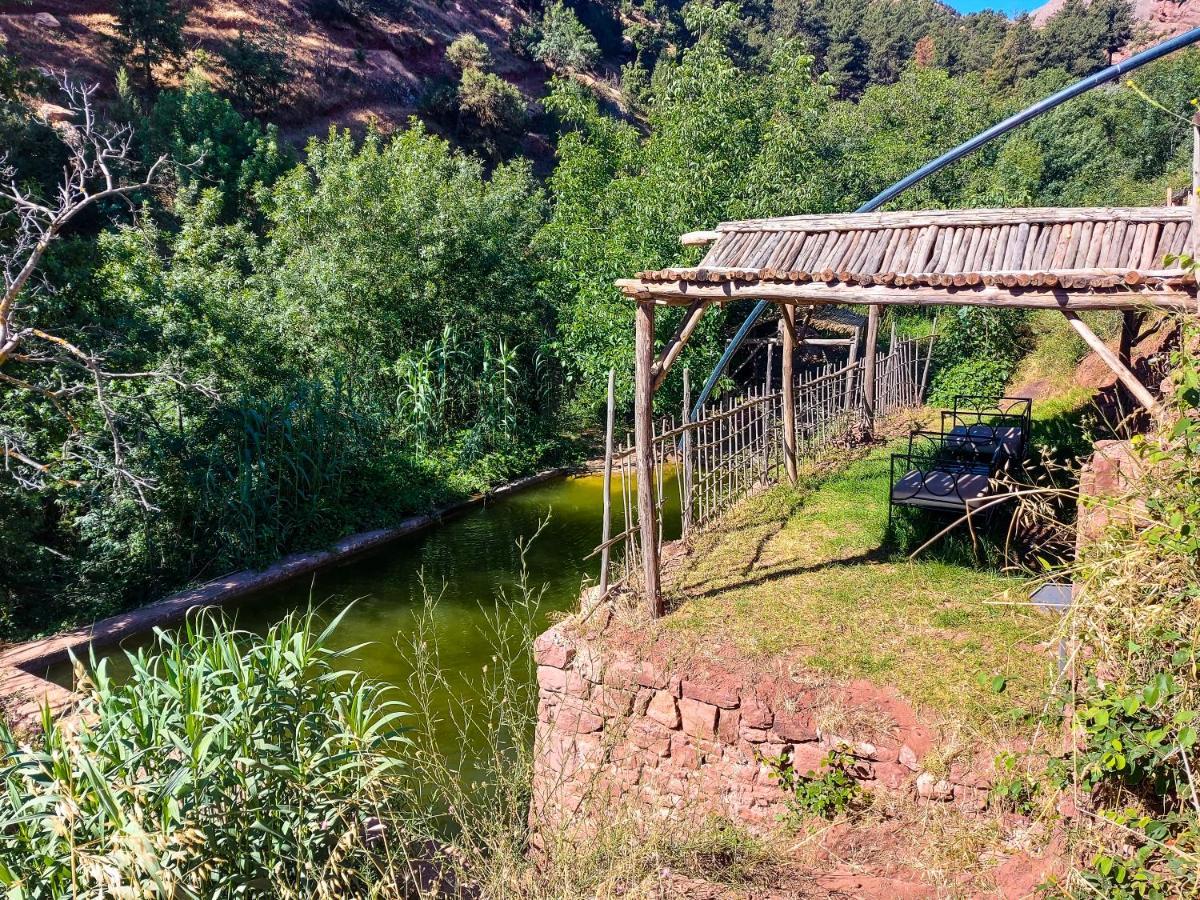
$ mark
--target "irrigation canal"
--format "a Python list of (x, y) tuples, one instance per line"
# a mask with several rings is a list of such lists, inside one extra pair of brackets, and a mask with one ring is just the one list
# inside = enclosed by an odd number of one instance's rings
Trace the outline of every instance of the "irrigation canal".
[[(546, 525), (525, 552), (529, 583), (542, 593), (537, 613), (540, 629), (550, 625), (550, 614), (576, 609), (583, 580), (596, 581), (600, 559), (584, 560), (601, 539), (602, 477), (590, 474), (545, 482), (473, 509), (441, 525), (402, 538), (370, 554), (228, 605), (225, 609), (241, 629), (262, 633), (290, 612), (316, 605), (323, 616), (331, 616), (353, 603), (332, 640), (336, 648), (365, 644), (344, 662), (368, 676), (399, 687), (402, 700), (412, 673), (411, 653), (404, 652), (423, 612), (425, 591), (440, 596), (432, 612), (432, 633), (438, 644), (443, 668), (454, 675), (452, 693), (434, 699), (445, 714), (454, 699), (470, 701), (492, 653), (488, 615), (504, 609), (503, 593), (513, 594), (520, 572), (519, 541), (531, 538), (544, 520)], [(151, 638), (143, 634), (103, 653), (115, 678), (128, 671), (122, 650), (147, 644)], [(669, 486), (663, 491), (670, 502), (664, 517), (665, 539), (679, 536), (678, 492)], [(49, 680), (71, 687), (72, 667), (64, 663), (48, 671)], [(443, 749), (453, 757), (461, 752), (448, 728)], [(620, 510), (619, 483), (614, 483), (614, 509)], [(618, 519), (613, 530), (625, 527)]]

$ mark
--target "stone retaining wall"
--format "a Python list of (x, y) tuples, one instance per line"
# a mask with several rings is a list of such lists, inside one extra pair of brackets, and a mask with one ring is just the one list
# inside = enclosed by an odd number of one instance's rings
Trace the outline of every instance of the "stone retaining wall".
[[(990, 781), (969, 764), (931, 765), (934, 736), (895, 692), (864, 681), (842, 684), (742, 672), (706, 660), (670, 665), (609, 644), (601, 637), (584, 637), (567, 621), (545, 632), (534, 644), (539, 693), (532, 817), (535, 825), (557, 827), (585, 821), (621, 802), (647, 812), (701, 820), (717, 814), (762, 831), (786, 812), (785, 797), (767, 760), (781, 758), (801, 774), (820, 769), (828, 750), (840, 747), (855, 756), (853, 775), (865, 790), (908, 792), (923, 800), (951, 802), (976, 810), (985, 807)], [(830, 722), (857, 723), (850, 739), (825, 726)]]

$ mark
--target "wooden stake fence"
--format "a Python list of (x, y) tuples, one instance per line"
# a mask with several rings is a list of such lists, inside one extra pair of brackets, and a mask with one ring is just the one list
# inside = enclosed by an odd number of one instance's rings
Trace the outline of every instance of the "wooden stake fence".
[[(784, 390), (773, 389), (770, 351), (765, 382), (702, 409), (694, 421), (686, 421), (690, 407), (690, 374), (684, 369), (684, 397), (681, 417), (668, 416), (654, 423), (651, 454), (655, 475), (653, 497), (638, 498), (636, 444), (631, 434), (616, 447), (606, 435), (606, 497), (615, 475), (619, 489), (622, 531), (612, 536), (611, 506), (605, 503), (601, 543), (591, 555), (601, 554), (601, 595), (620, 585), (644, 589), (646, 561), (641, 549), (639, 508), (652, 508), (657, 525), (654, 558), (663, 539), (664, 511), (669, 480), (674, 482), (680, 505), (681, 536), (685, 539), (719, 519), (730, 507), (759, 486), (778, 482), (786, 473)], [(792, 377), (794, 435), (791, 443), (798, 457), (814, 460), (846, 444), (876, 416), (883, 416), (922, 403), (933, 340), (894, 340), (887, 354), (876, 359), (874, 404), (865, 397), (867, 359), (856, 359), (840, 367), (833, 363)], [(609, 393), (609, 422), (614, 414), (615, 396)]]

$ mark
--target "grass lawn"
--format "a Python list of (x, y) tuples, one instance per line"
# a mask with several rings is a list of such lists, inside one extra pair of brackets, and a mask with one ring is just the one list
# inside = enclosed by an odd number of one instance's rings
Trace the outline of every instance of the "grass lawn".
[(1043, 710), (1054, 671), (1054, 658), (1040, 646), (1053, 637), (1059, 619), (1029, 607), (1021, 580), (963, 565), (933, 560), (910, 561), (885, 546), (890, 447), (875, 449), (825, 478), (810, 474), (799, 488), (774, 487), (744, 502), (715, 528), (695, 541), (693, 552), (673, 583), (666, 585), (673, 611), (663, 625), (675, 638), (696, 651), (713, 642), (730, 644), (749, 658), (788, 657), (807, 667), (840, 679), (861, 677), (897, 688), (913, 704), (979, 735), (1011, 733), (1014, 726), (1032, 722)]

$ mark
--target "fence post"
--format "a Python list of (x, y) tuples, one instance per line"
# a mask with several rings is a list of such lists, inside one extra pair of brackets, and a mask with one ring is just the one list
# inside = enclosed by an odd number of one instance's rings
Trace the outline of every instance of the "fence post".
[(794, 374), (793, 370), (795, 350), (794, 332), (795, 310), (791, 304), (783, 304), (781, 312), (786, 319), (783, 330), (782, 385), (783, 425), (783, 448), (786, 473), (791, 484), (797, 484), (797, 465), (795, 449), (795, 436)]
[(863, 401), (865, 412), (865, 423), (868, 433), (873, 433), (875, 421), (876, 403), (876, 366), (878, 331), (880, 309), (877, 303), (869, 307), (865, 352), (863, 386)]
[(685, 429), (681, 440), (682, 456), (682, 465), (680, 469), (681, 487), (681, 524), (682, 536), (684, 540), (688, 539), (691, 530), (692, 494), (692, 434), (689, 417), (691, 405), (690, 370), (685, 367), (683, 373), (682, 423)]
[(761, 424), (762, 454), (762, 461), (763, 469), (762, 480), (764, 484), (770, 481), (770, 448), (774, 430), (771, 421), (771, 412), (773, 408), (773, 402), (769, 399), (772, 392), (773, 368), (773, 343), (767, 343), (767, 351), (766, 372), (764, 380), (764, 388), (763, 401), (759, 406), (759, 415)]
[(861, 339), (861, 329), (856, 327), (853, 332), (853, 338), (848, 350), (844, 408), (847, 413), (852, 409), (854, 398), (854, 385), (856, 366), (859, 354), (859, 346)]
[(653, 373), (655, 330), (655, 308), (653, 302), (643, 300), (636, 303), (635, 392), (635, 443), (637, 478), (637, 501), (645, 591), (650, 618), (657, 619), (664, 615), (660, 586), (659, 556), (657, 542), (658, 531), (656, 517), (654, 466)]
[(609, 585), (610, 551), (608, 544), (611, 538), (611, 491), (613, 460), (615, 405), (615, 369), (610, 369), (608, 380), (607, 409), (605, 448), (605, 460), (603, 473), (602, 524), (602, 546), (599, 591), (601, 599), (607, 594)]

